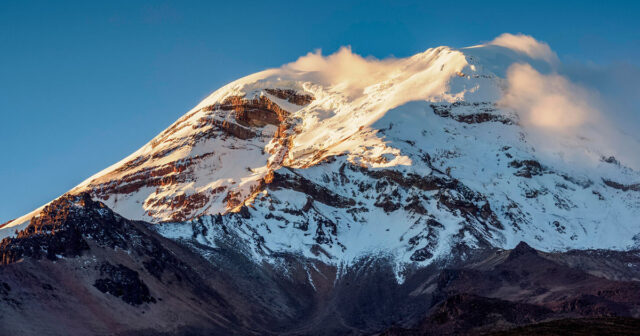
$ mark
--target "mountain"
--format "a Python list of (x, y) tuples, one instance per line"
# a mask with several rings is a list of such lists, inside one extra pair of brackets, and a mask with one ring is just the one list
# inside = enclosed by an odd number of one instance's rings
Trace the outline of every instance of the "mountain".
[[(639, 316), (640, 172), (629, 159), (600, 144), (597, 132), (562, 128), (567, 122), (534, 109), (536, 120), (521, 107), (531, 98), (516, 94), (513, 73), (519, 68), (549, 81), (552, 88), (564, 83), (553, 76), (555, 59), (507, 46), (488, 44), (464, 49), (437, 47), (407, 58), (384, 60), (362, 58), (345, 49), (327, 57), (312, 53), (286, 66), (250, 75), (217, 90), (139, 150), (97, 174), (54, 201), (0, 227), (2, 324), (7, 330), (69, 334), (70, 327), (82, 334), (228, 334), (425, 334), (486, 333), (549, 320), (589, 318), (574, 323), (611, 323), (602, 317), (635, 317)], [(554, 90), (552, 109), (564, 102)]]

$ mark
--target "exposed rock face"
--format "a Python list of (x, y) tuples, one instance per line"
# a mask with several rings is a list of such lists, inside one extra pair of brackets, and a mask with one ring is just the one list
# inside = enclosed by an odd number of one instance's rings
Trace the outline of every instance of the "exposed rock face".
[(305, 94), (301, 94), (291, 89), (284, 89), (276, 88), (274, 89), (265, 89), (266, 92), (277, 97), (288, 101), (291, 103), (301, 106), (305, 106), (311, 103), (314, 99), (313, 95)]
[(631, 184), (627, 185), (612, 181), (611, 180), (603, 179), (604, 184), (611, 188), (618, 189), (624, 191), (640, 191), (640, 183)]
[(100, 275), (106, 277), (95, 280), (94, 287), (104, 293), (108, 293), (114, 296), (119, 297), (125, 302), (132, 305), (139, 305), (143, 303), (154, 303), (157, 301), (149, 294), (149, 288), (140, 280), (137, 272), (122, 265), (115, 266), (105, 261), (100, 267)]
[(523, 256), (533, 256), (537, 255), (537, 251), (530, 246), (524, 242), (520, 242), (509, 254), (508, 259), (513, 260), (519, 258)]
[(534, 160), (523, 160), (519, 161), (515, 160), (508, 163), (511, 167), (520, 169), (513, 175), (522, 177), (529, 178), (536, 175), (542, 175), (543, 169), (540, 163)]
[(264, 96), (252, 99), (246, 99), (243, 97), (233, 96), (225, 99), (223, 103), (219, 105), (211, 107), (212, 110), (233, 111), (235, 119), (240, 125), (247, 126), (261, 127), (268, 124), (279, 126), (285, 120), (289, 113), (281, 108), (276, 104)]
[[(94, 202), (88, 194), (83, 194), (79, 196), (63, 196), (45, 207), (41, 212), (39, 217), (33, 218), (28, 226), (17, 234), (15, 238), (6, 238), (0, 242), (0, 259), (3, 264), (13, 263), (24, 257), (28, 257), (37, 259), (44, 258), (55, 260), (61, 257), (71, 257), (78, 256), (90, 248), (84, 236), (91, 234), (97, 242), (113, 247), (127, 248), (127, 243), (124, 237), (119, 236), (113, 226), (122, 225), (123, 219), (109, 211), (103, 204)], [(87, 217), (93, 218), (91, 222), (85, 221)], [(84, 213), (85, 209), (91, 213)]]
[(329, 189), (316, 184), (299, 175), (291, 174), (273, 173), (268, 182), (268, 187), (273, 190), (277, 190), (283, 188), (298, 191), (310, 197), (309, 199), (334, 207), (345, 208), (351, 207), (355, 205), (355, 200), (342, 196), (333, 192)]
[[(510, 118), (498, 113), (493, 103), (485, 102), (476, 102), (472, 103), (462, 102), (457, 102), (450, 104), (432, 104), (430, 105), (436, 115), (446, 118), (450, 118), (458, 122), (469, 124), (473, 124), (489, 122), (497, 122), (509, 125), (517, 123)], [(474, 113), (461, 113), (451, 112), (466, 107), (474, 107)]]

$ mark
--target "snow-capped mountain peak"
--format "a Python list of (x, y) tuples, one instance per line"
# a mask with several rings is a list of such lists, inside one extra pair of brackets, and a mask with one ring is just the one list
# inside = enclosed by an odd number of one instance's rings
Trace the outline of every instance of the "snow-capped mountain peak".
[[(380, 60), (359, 57), (346, 47), (327, 57), (313, 52), (289, 64), (245, 77), (220, 88), (136, 152), (72, 189), (71, 194), (87, 192), (126, 218), (158, 223), (157, 230), (165, 236), (215, 246), (217, 241), (233, 239), (244, 242), (248, 253), (263, 259), (278, 251), (292, 252), (334, 263), (347, 263), (372, 254), (390, 255), (400, 265), (413, 262), (425, 263), (448, 255), (454, 246), (459, 253), (482, 246), (512, 247), (522, 240), (539, 249), (598, 248), (623, 249), (638, 243), (640, 231), (640, 174), (589, 139), (568, 131), (556, 147), (541, 148), (539, 125), (529, 121), (543, 113), (538, 100), (548, 84), (573, 94), (576, 90), (552, 72), (556, 58), (544, 49), (515, 45), (507, 40), (464, 49), (437, 47), (407, 58)], [(534, 97), (527, 89), (513, 92), (515, 71), (534, 75)], [(7, 224), (0, 232), (6, 237), (38, 212)], [(542, 97), (565, 105), (566, 96)]]

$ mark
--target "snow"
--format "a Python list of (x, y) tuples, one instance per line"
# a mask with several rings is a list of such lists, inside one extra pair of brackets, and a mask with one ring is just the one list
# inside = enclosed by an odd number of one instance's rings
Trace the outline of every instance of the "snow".
[(38, 213), (47, 205), (43, 205), (35, 210), (12, 221), (5, 226), (0, 229), (0, 240), (9, 237), (13, 237), (17, 231), (21, 231), (27, 227), (31, 219), (32, 218), (38, 215)]
[[(327, 57), (312, 53), (280, 68), (263, 71), (232, 82), (211, 94), (165, 131), (130, 156), (86, 180), (70, 192), (91, 191), (96, 185), (120, 180), (148, 169), (192, 159), (196, 161), (183, 172), (170, 173), (187, 178), (173, 184), (141, 188), (129, 194), (113, 194), (103, 202), (125, 217), (157, 223), (158, 232), (172, 239), (191, 240), (193, 221), (175, 223), (171, 218), (177, 209), (168, 204), (153, 201), (197, 193), (209, 195), (209, 201), (192, 212), (208, 229), (208, 235), (195, 238), (203, 245), (217, 246), (226, 234), (208, 215), (227, 214), (239, 210), (224, 199), (229, 192), (250, 207), (251, 219), (245, 220), (235, 215), (224, 216), (224, 224), (233, 235), (246, 243), (247, 251), (258, 260), (274, 261), (268, 256), (275, 252), (290, 252), (340, 265), (348, 265), (368, 256), (389, 256), (397, 261), (397, 279), (402, 282), (402, 271), (416, 250), (429, 245), (432, 256), (422, 263), (447, 257), (457, 243), (477, 248), (483, 241), (500, 248), (512, 248), (521, 240), (542, 251), (591, 248), (624, 249), (636, 246), (640, 240), (640, 193), (611, 188), (603, 183), (603, 178), (625, 184), (640, 183), (640, 173), (627, 165), (602, 162), (610, 154), (590, 140), (568, 133), (553, 139), (562, 150), (543, 151), (537, 133), (521, 124), (522, 111), (500, 104), (509, 83), (506, 75), (513, 64), (526, 63), (542, 75), (552, 72), (555, 59), (543, 46), (528, 44), (519, 45), (509, 38), (493, 43), (458, 50), (446, 47), (433, 48), (408, 58), (385, 60), (365, 59), (346, 49)], [(424, 176), (437, 173), (462, 182), (467, 188), (484, 196), (505, 229), (487, 228), (439, 205), (434, 193), (412, 187), (400, 190), (384, 189), (383, 194), (397, 191), (401, 200), (417, 195), (428, 214), (420, 215), (402, 208), (388, 213), (375, 205), (379, 192), (359, 189), (360, 184), (376, 185), (376, 180), (354, 170), (345, 169), (346, 183), (335, 174), (345, 165), (375, 170), (387, 169)], [(196, 127), (201, 119), (234, 121), (231, 113), (205, 109), (237, 94), (249, 98), (264, 96), (290, 113), (288, 134), (292, 141), (288, 149), (273, 139), (277, 127), (271, 125), (254, 129), (260, 136), (245, 140), (225, 135), (193, 141)], [(344, 197), (355, 199), (355, 207), (339, 208), (315, 201), (312, 208), (301, 215), (290, 210), (302, 210), (308, 200), (303, 193), (287, 189), (255, 191), (262, 181), (274, 171), (280, 174), (297, 174)], [(299, 106), (265, 92), (270, 88), (289, 89), (315, 97), (309, 105)], [(320, 245), (327, 255), (313, 253), (320, 218), (336, 223), (336, 235), (326, 232), (330, 241)], [(535, 160), (542, 165), (544, 173), (527, 178), (513, 175), (519, 170), (509, 163), (518, 160)], [(452, 118), (483, 112), (514, 122), (463, 123)], [(38, 212), (34, 211), (0, 230), (0, 237), (9, 236)], [(433, 105), (449, 109), (450, 117), (434, 114)], [(443, 227), (428, 228), (427, 219), (436, 219)], [(416, 247), (407, 241), (418, 236)], [(430, 158), (429, 165), (424, 159), (426, 153)]]

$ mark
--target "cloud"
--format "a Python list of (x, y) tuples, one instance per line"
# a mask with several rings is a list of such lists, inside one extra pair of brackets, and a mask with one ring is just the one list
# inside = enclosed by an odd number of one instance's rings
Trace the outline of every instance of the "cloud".
[(311, 52), (295, 61), (284, 66), (283, 69), (289, 71), (311, 73), (315, 74), (314, 80), (326, 86), (340, 85), (340, 88), (352, 94), (357, 94), (369, 85), (382, 81), (404, 60), (402, 59), (389, 58), (381, 60), (371, 57), (363, 57), (357, 54), (353, 53), (350, 46), (343, 46), (336, 52), (327, 56), (323, 56), (320, 50)]
[(503, 33), (487, 44), (490, 45), (494, 45), (503, 47), (527, 55), (532, 58), (544, 60), (551, 64), (554, 64), (558, 62), (558, 58), (555, 52), (552, 51), (548, 44), (541, 42), (530, 36), (522, 34), (517, 34)]
[(572, 81), (596, 93), (602, 103), (601, 110), (614, 125), (640, 141), (640, 67), (627, 63), (618, 63), (606, 65), (602, 65), (591, 63), (572, 62), (563, 64), (557, 71)]
[(637, 149), (640, 144), (637, 140), (621, 131), (606, 108), (607, 104), (600, 93), (576, 83), (567, 77), (556, 73), (542, 74), (527, 63), (517, 63), (510, 66), (507, 72), (507, 86), (499, 105), (515, 110), (518, 114), (522, 125), (527, 131), (529, 140), (541, 154), (559, 158), (566, 161), (597, 164), (602, 156), (614, 155), (624, 164), (636, 169), (640, 168), (640, 156)]
[(519, 112), (521, 120), (524, 125), (560, 130), (577, 127), (599, 118), (599, 112), (594, 108), (595, 102), (591, 100), (589, 92), (585, 89), (571, 82), (564, 77), (557, 74), (542, 75), (529, 64), (518, 63), (511, 66), (507, 72), (508, 89), (499, 103), (512, 108)]

